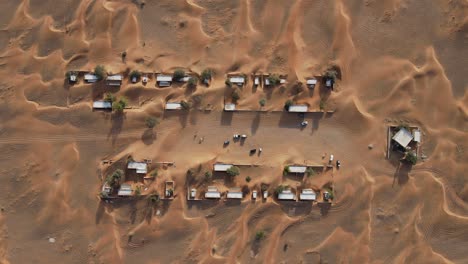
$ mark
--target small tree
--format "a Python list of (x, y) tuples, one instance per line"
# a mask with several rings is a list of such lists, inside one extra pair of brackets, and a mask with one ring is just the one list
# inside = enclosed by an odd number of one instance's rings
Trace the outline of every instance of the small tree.
[(236, 166), (232, 166), (228, 169), (226, 170), (228, 171), (226, 171), (228, 175), (233, 177), (239, 175), (240, 173), (240, 169)]
[(261, 191), (263, 192), (267, 190), (268, 188), (269, 187), (265, 184), (262, 184), (261, 187)]
[(174, 71), (173, 77), (175, 80), (179, 80), (185, 77), (185, 71), (181, 69), (178, 69)]
[(306, 170), (306, 173), (307, 177), (311, 177), (316, 175), (315, 171), (311, 168), (309, 166)]
[(124, 174), (122, 170), (118, 169), (117, 168), (112, 174), (107, 177), (106, 181), (110, 187), (115, 187), (119, 185), (122, 178)]
[(235, 102), (239, 100), (240, 98), (239, 92), (236, 90), (235, 89), (232, 93), (232, 100)]
[(180, 104), (181, 104), (182, 109), (187, 110), (189, 110), (191, 108), (191, 104), (183, 100), (182, 100)]
[(206, 171), (204, 175), (205, 176), (205, 180), (206, 182), (210, 182), (212, 179), (212, 172), (210, 171)]
[(205, 69), (201, 74), (201, 79), (204, 80), (210, 80), (212, 76), (212, 70), (210, 69)]
[(104, 97), (104, 101), (108, 102), (112, 102), (111, 103), (115, 101), (116, 99), (115, 95), (111, 94), (113, 93), (107, 92), (109, 93), (106, 93)]
[(148, 116), (147, 118), (146, 116), (145, 123), (148, 128), (154, 128), (158, 123), (159, 125), (159, 123), (158, 119), (152, 116)]
[(267, 78), (271, 86), (275, 86), (279, 84), (280, 82), (280, 77), (278, 75), (274, 74), (271, 75), (267, 77)]
[(231, 87), (232, 87), (232, 84), (230, 80), (228, 79), (227, 78), (225, 82), (226, 86)]
[(319, 106), (320, 110), (324, 111), (322, 110), (324, 110), (326, 106), (326, 102), (324, 100), (320, 100)]
[(258, 241), (259, 241), (263, 240), (266, 236), (265, 232), (262, 230), (258, 231), (257, 231), (255, 236), (255, 240)]
[(287, 110), (289, 110), (289, 107), (293, 105), (293, 101), (291, 100), (287, 100), (285, 103), (284, 108)]
[(281, 193), (285, 190), (287, 186), (281, 185), (280, 185), (275, 188), (275, 192), (277, 195)]
[(130, 74), (130, 79), (136, 78), (138, 81), (141, 77), (141, 72), (137, 70), (133, 70)]
[(336, 81), (338, 74), (338, 73), (335, 69), (331, 68), (326, 71), (324, 75), (325, 79), (330, 79), (334, 81)]
[(415, 153), (413, 152), (406, 152), (405, 158), (405, 162), (406, 161), (413, 165), (416, 165), (417, 161), (417, 157)]
[(197, 86), (198, 82), (198, 78), (196, 77), (190, 77), (188, 81), (188, 87), (193, 89), (194, 88)]
[(118, 101), (114, 101), (112, 104), (112, 108), (115, 112), (120, 113), (122, 113), (127, 105), (127, 99), (125, 97), (121, 97)]
[(290, 170), (289, 166), (285, 166), (283, 170), (283, 176), (287, 176), (290, 172)]
[(248, 175), (245, 179), (247, 183), (248, 181), (248, 184), (251, 180), (251, 177), (249, 176)]
[(141, 186), (138, 185), (135, 190), (135, 195), (137, 196), (141, 195)]
[(107, 73), (104, 66), (102, 65), (97, 65), (94, 70), (94, 74), (98, 77), (99, 80), (103, 80), (105, 77), (106, 79)]
[(152, 177), (154, 178), (158, 176), (158, 171), (159, 170), (155, 169), (151, 172), (150, 176), (151, 174), (151, 178)]
[(99, 194), (100, 198), (103, 199), (108, 198), (108, 193), (103, 191), (102, 190)]
[(264, 98), (263, 98), (259, 100), (259, 105), (262, 107), (264, 107), (266, 103), (266, 99)]

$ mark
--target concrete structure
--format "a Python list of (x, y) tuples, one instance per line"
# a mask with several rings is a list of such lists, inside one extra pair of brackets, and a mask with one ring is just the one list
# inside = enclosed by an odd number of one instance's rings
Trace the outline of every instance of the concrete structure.
[(106, 80), (106, 84), (110, 86), (121, 86), (123, 78), (123, 76), (119, 74), (115, 74), (117, 75), (113, 75), (107, 76)]
[(292, 173), (305, 173), (307, 169), (307, 166), (295, 165), (291, 165), (293, 166), (288, 166), (289, 172)]
[(289, 105), (288, 111), (291, 112), (304, 113), (308, 112), (308, 106), (306, 105), (291, 105), (290, 107)]
[(241, 199), (243, 198), (243, 194), (240, 188), (234, 188), (230, 189), (227, 193), (227, 198), (230, 199)]
[(94, 83), (98, 81), (99, 81), (99, 79), (95, 74), (91, 73), (88, 73), (84, 75), (84, 81), (88, 83)]
[(112, 109), (112, 103), (108, 101), (94, 101), (93, 104), (93, 109), (104, 110), (108, 110)]
[(283, 192), (278, 193), (278, 199), (281, 200), (294, 200), (295, 202), (296, 198), (295, 195), (290, 189), (286, 189), (282, 191)]
[(216, 163), (215, 165), (214, 163), (214, 168), (213, 168), (215, 172), (225, 172), (233, 166), (233, 164), (228, 164)]
[(131, 196), (133, 191), (132, 190), (131, 185), (127, 184), (122, 184), (120, 187), (119, 191), (118, 192), (118, 196)]
[(233, 84), (235, 84), (239, 86), (243, 86), (245, 82), (245, 78), (242, 76), (231, 76), (230, 78), (229, 76), (229, 81)]
[(236, 107), (236, 105), (232, 103), (227, 103), (226, 105), (225, 103), (224, 110), (225, 111), (235, 111)]
[(302, 201), (315, 201), (316, 199), (316, 193), (311, 189), (303, 189), (299, 196), (299, 199)]
[(405, 148), (406, 148), (413, 138), (413, 136), (407, 129), (403, 128), (402, 128), (391, 138), (401, 146)]
[(309, 88), (313, 88), (315, 87), (317, 83), (317, 79), (313, 78), (309, 78), (306, 80), (306, 84)]
[(253, 200), (257, 199), (257, 190), (253, 190), (252, 193), (252, 199), (255, 199)]
[(413, 133), (413, 141), (417, 142), (418, 143), (422, 142), (421, 141), (421, 132), (418, 130), (414, 130)]
[(207, 192), (205, 194), (205, 198), (208, 199), (217, 199), (221, 198), (221, 194), (218, 190), (217, 187), (213, 186), (209, 186), (207, 189)]
[(132, 169), (136, 170), (136, 173), (141, 174), (146, 174), (147, 172), (147, 163), (143, 162), (138, 162), (132, 161), (127, 164), (127, 169)]
[(156, 77), (156, 81), (159, 87), (166, 87), (170, 86), (173, 80), (173, 76), (172, 75), (158, 74)]
[(178, 110), (182, 109), (181, 103), (173, 102), (167, 102), (165, 106), (165, 110)]

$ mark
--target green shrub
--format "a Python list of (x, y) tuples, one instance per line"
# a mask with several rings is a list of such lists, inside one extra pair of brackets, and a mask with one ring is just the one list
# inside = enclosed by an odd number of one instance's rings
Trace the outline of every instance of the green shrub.
[(262, 107), (264, 107), (266, 103), (266, 99), (264, 98), (263, 98), (259, 100), (259, 105)]
[(275, 188), (275, 192), (277, 195), (281, 193), (285, 190), (287, 186), (281, 185), (280, 185)]
[(307, 177), (315, 176), (316, 174), (316, 173), (312, 168), (308, 167), (306, 170), (306, 173)]
[(205, 181), (209, 182), (210, 181), (212, 180), (212, 172), (210, 171), (206, 171), (204, 175), (205, 177)]
[(236, 166), (232, 166), (227, 170), (227, 174), (230, 176), (236, 176), (240, 174), (240, 169)]
[(182, 109), (187, 110), (189, 110), (191, 108), (191, 104), (190, 103), (183, 100), (182, 100), (180, 104), (181, 104)]
[(322, 100), (321, 100), (319, 104), (320, 111), (321, 109), (323, 111), (325, 109), (326, 105), (326, 101)]
[(240, 98), (239, 92), (236, 90), (235, 89), (232, 93), (232, 100), (235, 102), (239, 100)]
[(201, 79), (204, 80), (210, 80), (212, 77), (212, 70), (210, 69), (205, 69), (201, 74)]
[(174, 71), (173, 77), (175, 80), (179, 80), (185, 77), (185, 71), (181, 69), (178, 69)]
[(411, 152), (407, 152), (405, 156), (405, 161), (406, 161), (413, 165), (416, 165), (417, 161), (417, 157), (415, 153)]
[(232, 87), (232, 84), (230, 80), (228, 79), (227, 78), (225, 82), (226, 86), (231, 87)]
[(191, 88), (195, 88), (197, 86), (198, 82), (198, 78), (196, 77), (190, 77), (188, 81), (188, 87)]
[(287, 176), (290, 172), (289, 166), (285, 166), (283, 170), (283, 176)]
[(151, 174), (151, 178), (152, 177), (154, 178), (158, 176), (158, 171), (159, 170), (155, 169), (151, 172), (150, 176)]
[(262, 229), (261, 231), (257, 231), (255, 236), (255, 240), (258, 241), (259, 241), (263, 240), (266, 236), (265, 232)]
[(112, 104), (112, 108), (115, 112), (120, 113), (122, 113), (127, 105), (127, 99), (125, 97), (121, 97), (118, 101), (114, 101)]
[(251, 180), (251, 177), (249, 176), (248, 175), (245, 179), (247, 183), (248, 181), (248, 184)]
[(136, 78), (138, 81), (141, 77), (141, 72), (137, 70), (133, 70), (130, 74), (130, 79)]
[(106, 78), (107, 74), (105, 67), (102, 65), (97, 65), (94, 70), (94, 74), (98, 77), (99, 80), (104, 80), (102, 79)]
[(146, 116), (145, 123), (148, 128), (154, 128), (158, 123), (159, 125), (159, 120), (157, 118), (150, 116), (148, 116), (147, 118)]
[(112, 102), (111, 103), (115, 101), (116, 99), (115, 95), (111, 94), (113, 93), (107, 92), (109, 93), (106, 93), (104, 97), (104, 101), (108, 102)]
[(124, 173), (121, 169), (117, 169), (110, 175), (106, 178), (106, 181), (110, 187), (115, 187), (119, 185), (120, 181), (122, 178), (124, 174)]
[(294, 102), (291, 100), (287, 100), (285, 103), (284, 108), (287, 110), (289, 110), (289, 107), (293, 105)]
[(325, 79), (333, 79), (331, 80), (336, 81), (338, 74), (336, 70), (334, 69), (328, 69), (325, 73), (324, 75)]
[(137, 196), (141, 195), (141, 186), (137, 186), (135, 190), (135, 195)]
[(267, 78), (271, 86), (275, 86), (279, 84), (280, 84), (280, 77), (278, 75), (274, 74), (271, 75), (267, 77)]

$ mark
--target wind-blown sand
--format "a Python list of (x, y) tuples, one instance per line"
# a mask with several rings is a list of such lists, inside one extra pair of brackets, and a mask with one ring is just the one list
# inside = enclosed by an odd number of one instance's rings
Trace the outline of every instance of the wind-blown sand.
[[(0, 263), (454, 263), (468, 263), (468, 154), (468, 2), (464, 0), (301, 1), (191, 0), (183, 1), (105, 0), (20, 0), (0, 2), (0, 205)], [(222, 113), (226, 72), (237, 71), (249, 74), (256, 71), (287, 74), (291, 82), (322, 73), (332, 64), (340, 68), (342, 79), (329, 97), (337, 111), (331, 115), (306, 114), (309, 125), (301, 131), (298, 116), (286, 113)], [(245, 176), (251, 176), (250, 187), (266, 183), (272, 186), (286, 182), (294, 187), (308, 184), (320, 188), (333, 180), (336, 198), (329, 209), (302, 203), (252, 202), (248, 199), (238, 204), (219, 202), (187, 202), (185, 198), (186, 170), (201, 167), (200, 175), (216, 160), (260, 166), (242, 170), (233, 185), (246, 185)], [(133, 108), (120, 117), (91, 110), (91, 102), (102, 95), (100, 85), (69, 85), (63, 78), (68, 70), (92, 70), (96, 64), (103, 64), (110, 73), (127, 72), (136, 69), (147, 72), (170, 72), (179, 66), (199, 73), (207, 67), (214, 69), (214, 78), (209, 88), (200, 85), (192, 92), (179, 85), (164, 89), (155, 87), (154, 80), (146, 85), (124, 83), (116, 95), (127, 97)], [(175, 166), (161, 170), (158, 181), (173, 179), (176, 183), (176, 198), (153, 209), (146, 200), (105, 204), (98, 199), (101, 182), (101, 160), (128, 157), (175, 162)], [(387, 125), (409, 123), (421, 127), (423, 134), (422, 153), (428, 157), (409, 170), (397, 170), (399, 165), (385, 158)], [(283, 165), (295, 163), (323, 164), (323, 154), (333, 153), (343, 164), (342, 169), (307, 179), (282, 176)], [(199, 111), (163, 113), (164, 102), (183, 100), (201, 100), (201, 106), (212, 105), (210, 113)], [(241, 94), (241, 106), (258, 110), (258, 102), (268, 91), (251, 89), (251, 82)], [(289, 85), (284, 91), (276, 88), (267, 99), (266, 110), (281, 108), (286, 99), (294, 96)], [(249, 137), (243, 145), (232, 143), (224, 149), (221, 143), (235, 133), (247, 133)], [(161, 122), (152, 131), (145, 127), (145, 117), (158, 116)], [(262, 146), (262, 155), (248, 156), (248, 149)], [(255, 242), (255, 232), (265, 230), (266, 239)]]

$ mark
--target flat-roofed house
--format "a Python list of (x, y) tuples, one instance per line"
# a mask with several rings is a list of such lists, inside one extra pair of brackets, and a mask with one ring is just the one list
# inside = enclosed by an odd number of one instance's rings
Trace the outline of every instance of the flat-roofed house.
[(305, 173), (307, 169), (307, 166), (295, 165), (290, 165), (292, 166), (288, 166), (288, 171), (291, 173)]
[(260, 80), (261, 76), (257, 75), (255, 75), (254, 78), (254, 85), (256, 86), (260, 85), (260, 84), (261, 78)]
[(307, 78), (306, 83), (307, 86), (312, 89), (313, 88), (315, 87), (317, 83), (317, 79), (315, 78)]
[(235, 84), (239, 86), (243, 86), (245, 83), (245, 77), (243, 76), (231, 76), (230, 75), (229, 80), (232, 84)]
[(224, 111), (235, 111), (236, 107), (237, 106), (233, 103), (226, 103), (224, 107)]
[(84, 76), (84, 81), (87, 83), (94, 83), (98, 81), (99, 81), (99, 80), (98, 76), (92, 73), (86, 73)]
[(208, 199), (217, 199), (221, 198), (221, 194), (218, 190), (217, 187), (213, 186), (208, 186), (207, 191), (206, 193), (205, 191), (205, 198)]
[(178, 110), (182, 109), (182, 107), (181, 103), (175, 102), (167, 102), (165, 106), (165, 109), (168, 110)]
[(308, 106), (306, 105), (291, 105), (290, 107), (289, 105), (288, 111), (291, 112), (304, 113), (308, 112)]
[(120, 187), (119, 191), (118, 192), (118, 196), (131, 196), (133, 191), (132, 190), (131, 185), (127, 184), (122, 184)]
[(171, 85), (173, 80), (173, 76), (172, 75), (162, 74), (157, 74), (156, 79), (156, 83), (157, 83), (159, 87), (167, 87)]
[(124, 77), (120, 74), (114, 74), (116, 75), (111, 75), (107, 76), (106, 80), (106, 84), (110, 86), (121, 86), (123, 78)]
[(136, 173), (139, 174), (147, 174), (147, 167), (148, 167), (146, 162), (138, 162), (132, 161), (127, 164), (127, 169), (137, 170), (136, 171)]
[(292, 189), (285, 189), (278, 193), (278, 199), (281, 200), (291, 200), (295, 201), (296, 199), (295, 194), (290, 190)]
[(213, 168), (215, 172), (225, 172), (233, 166), (233, 164), (226, 164), (220, 163), (216, 163)]
[(422, 142), (421, 141), (421, 131), (419, 130), (414, 130), (413, 133), (413, 141), (417, 142), (418, 143)]
[(240, 188), (232, 188), (228, 190), (227, 194), (227, 198), (230, 199), (242, 199), (243, 197), (243, 193)]
[(100, 110), (111, 110), (112, 108), (112, 103), (108, 101), (94, 101), (93, 104), (93, 109)]
[(78, 75), (74, 72), (70, 72), (69, 75), (69, 83), (76, 83), (77, 81)]
[(403, 128), (402, 128), (391, 138), (401, 146), (405, 148), (407, 147), (409, 143), (413, 140), (413, 136), (407, 129)]
[(316, 193), (311, 189), (303, 189), (299, 196), (299, 199), (302, 201), (315, 201), (316, 199)]

